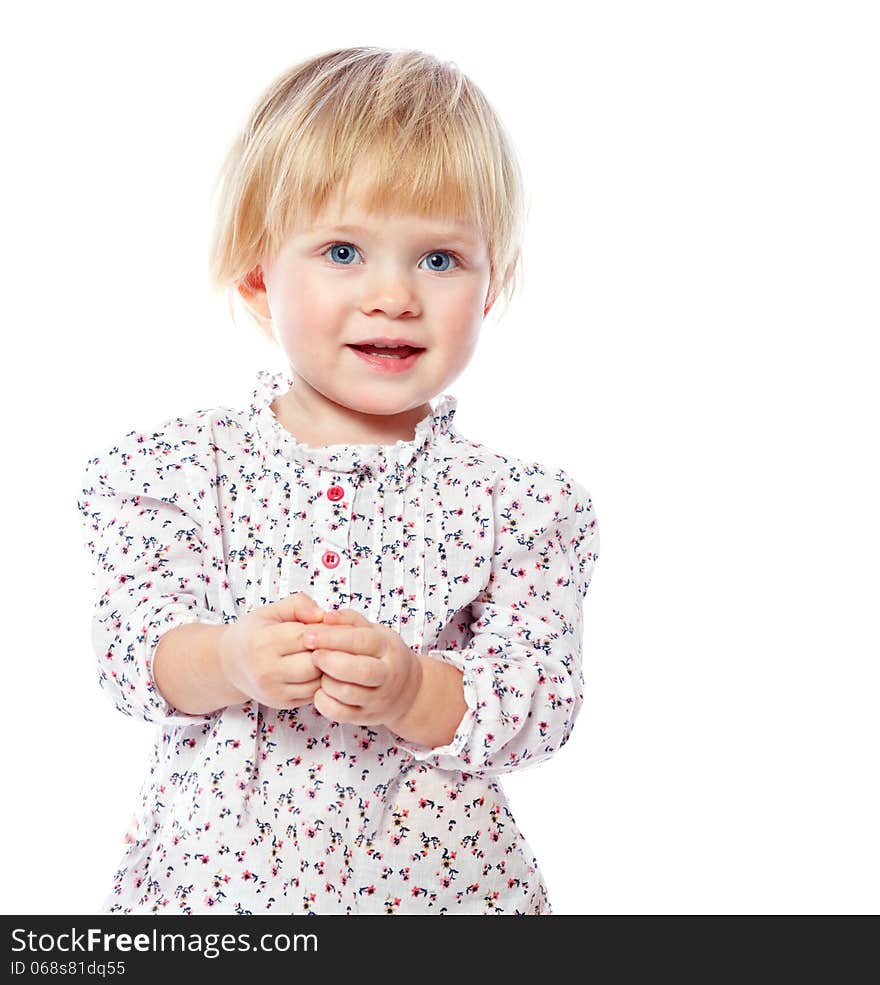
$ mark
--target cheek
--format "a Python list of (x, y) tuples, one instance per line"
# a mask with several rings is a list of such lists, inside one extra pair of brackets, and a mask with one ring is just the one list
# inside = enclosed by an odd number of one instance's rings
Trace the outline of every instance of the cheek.
[(274, 294), (270, 296), (270, 305), (277, 332), (287, 344), (305, 351), (319, 350), (325, 341), (335, 339), (342, 324), (342, 308), (339, 297), (314, 278), (300, 276), (287, 278), (275, 286)]
[(287, 276), (276, 286), (278, 315), (282, 318), (290, 320), (302, 320), (310, 318), (332, 308), (331, 294), (320, 287), (313, 278), (305, 276)]
[(445, 289), (437, 292), (435, 301), (443, 307), (445, 316), (451, 318), (457, 323), (464, 324), (482, 320), (488, 285), (488, 274), (481, 272), (472, 272), (457, 281), (454, 285), (454, 289), (449, 289), (449, 285), (444, 285)]
[(457, 349), (470, 351), (476, 344), (483, 320), (483, 296), (472, 289), (441, 298), (435, 310), (438, 317), (438, 323), (443, 327), (442, 336), (449, 344)]

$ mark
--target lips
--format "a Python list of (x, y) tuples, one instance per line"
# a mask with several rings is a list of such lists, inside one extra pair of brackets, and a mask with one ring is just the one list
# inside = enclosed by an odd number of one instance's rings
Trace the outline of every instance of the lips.
[(347, 347), (361, 360), (376, 371), (386, 374), (403, 374), (413, 367), (426, 349), (407, 346), (388, 348), (370, 344), (360, 345), (349, 344)]
[(372, 344), (362, 344), (358, 345), (352, 344), (351, 347), (363, 352), (374, 355), (383, 356), (390, 358), (405, 358), (423, 349), (408, 345), (404, 345), (392, 347), (388, 346), (380, 346)]

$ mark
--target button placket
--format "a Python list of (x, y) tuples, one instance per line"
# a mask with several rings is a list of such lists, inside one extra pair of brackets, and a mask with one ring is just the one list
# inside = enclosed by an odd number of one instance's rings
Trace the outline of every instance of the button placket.
[(312, 571), (312, 582), (316, 600), (325, 607), (338, 602), (341, 594), (349, 594), (350, 587), (351, 560), (348, 552), (353, 502), (353, 486), (351, 481), (338, 475), (320, 472), (319, 479), (321, 494), (315, 497), (312, 532), (314, 540)]

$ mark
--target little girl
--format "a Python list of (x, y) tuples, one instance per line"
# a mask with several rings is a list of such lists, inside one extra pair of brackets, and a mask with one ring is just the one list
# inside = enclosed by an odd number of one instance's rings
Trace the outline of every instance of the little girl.
[(294, 67), (265, 91), (222, 168), (211, 274), (282, 349), (290, 370), (259, 372), (249, 403), (186, 413), (145, 432), (129, 432), (87, 462), (78, 504), (96, 585), (92, 638), (101, 687), (122, 713), (156, 723), (156, 738), (130, 837), (101, 912), (287, 914), (551, 914), (538, 862), (511, 813), (500, 779), (503, 773), (535, 766), (567, 743), (582, 703), (582, 605), (598, 556), (598, 525), (588, 491), (565, 472), (500, 454), (459, 434), (454, 425), (456, 398), (443, 391), (469, 364), (485, 317), (501, 292), (510, 291), (519, 259), (523, 196), (519, 168), (501, 123), (479, 89), (455, 66), (418, 51), (357, 48), (328, 52)]

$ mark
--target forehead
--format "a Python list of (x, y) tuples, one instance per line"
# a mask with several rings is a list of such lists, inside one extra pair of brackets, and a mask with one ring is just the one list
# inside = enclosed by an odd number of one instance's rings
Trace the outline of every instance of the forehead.
[(391, 205), (387, 187), (380, 189), (370, 183), (367, 171), (360, 169), (351, 174), (347, 182), (334, 188), (308, 226), (311, 231), (365, 235), (378, 234), (384, 232), (400, 235), (415, 235), (428, 234), (477, 246), (483, 239), (477, 224), (468, 218), (434, 211), (427, 207), (423, 209)]
[(317, 234), (364, 236), (378, 235), (383, 232), (389, 235), (414, 236), (427, 235), (441, 239), (446, 242), (457, 242), (476, 247), (481, 241), (480, 231), (475, 227), (461, 224), (452, 225), (443, 220), (435, 220), (421, 216), (372, 214), (365, 217), (363, 222), (336, 222), (320, 217), (309, 230)]

